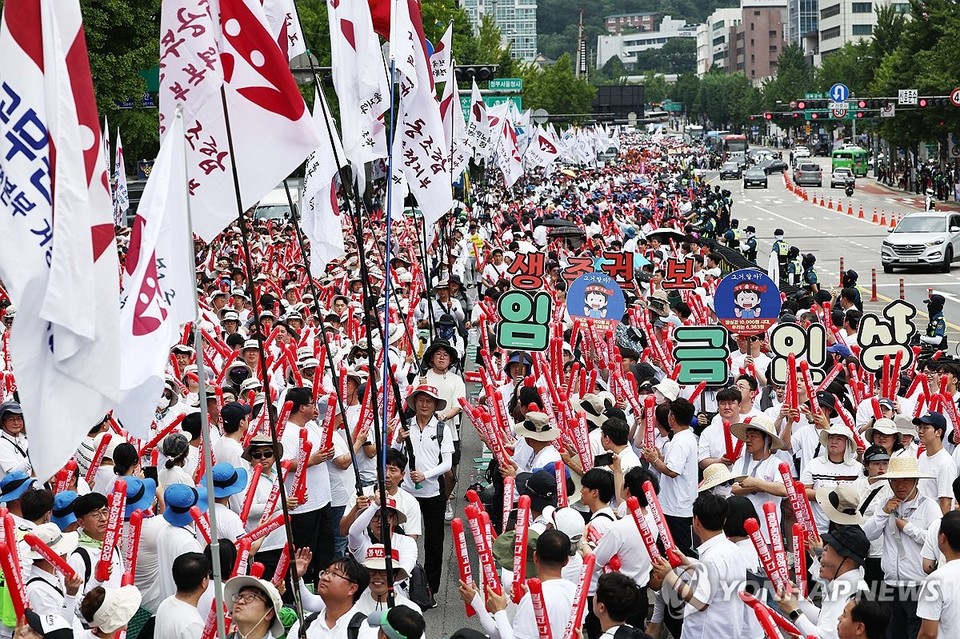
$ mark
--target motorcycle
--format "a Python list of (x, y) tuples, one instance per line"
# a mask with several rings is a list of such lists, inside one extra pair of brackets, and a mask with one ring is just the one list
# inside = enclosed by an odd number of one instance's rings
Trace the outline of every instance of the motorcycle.
[(845, 188), (845, 194), (848, 198), (853, 196), (854, 191), (854, 187), (853, 184), (847, 184)]

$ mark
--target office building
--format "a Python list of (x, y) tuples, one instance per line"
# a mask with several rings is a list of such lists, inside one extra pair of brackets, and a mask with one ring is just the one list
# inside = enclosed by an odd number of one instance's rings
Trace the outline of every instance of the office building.
[[(885, 0), (879, 2), (851, 0), (820, 0), (819, 21), (819, 53), (822, 58), (838, 50), (849, 42), (856, 42), (862, 39), (871, 37), (876, 23), (876, 6), (888, 4)], [(909, 3), (897, 2), (893, 5), (902, 12), (909, 12)]]
[(627, 34), (598, 36), (596, 69), (602, 68), (607, 61), (614, 57), (619, 57), (624, 65), (633, 65), (639, 62), (642, 52), (659, 48), (672, 39), (679, 38), (696, 39), (698, 25), (690, 25), (681, 20), (676, 20), (669, 16), (664, 16), (657, 30), (653, 31)]
[(777, 62), (785, 44), (785, 32), (788, 13), (787, 0), (741, 0), (741, 23), (731, 29), (730, 42), (728, 49), (727, 68), (729, 72), (741, 72), (758, 87), (765, 79), (776, 76)]
[(717, 9), (709, 16), (704, 24), (699, 25), (697, 32), (697, 75), (702, 76), (715, 66), (719, 69), (727, 70), (728, 54), (730, 43), (731, 28), (740, 25), (742, 21), (742, 10), (738, 7)]
[(637, 12), (604, 16), (605, 31), (609, 34), (621, 34), (624, 30), (633, 31), (652, 31), (656, 28), (657, 14), (653, 12)]
[(482, 16), (490, 15), (499, 29), (504, 43), (510, 45), (512, 58), (526, 62), (533, 62), (538, 55), (537, 38), (537, 0), (462, 0), (461, 5), (467, 14), (475, 33), (478, 32)]

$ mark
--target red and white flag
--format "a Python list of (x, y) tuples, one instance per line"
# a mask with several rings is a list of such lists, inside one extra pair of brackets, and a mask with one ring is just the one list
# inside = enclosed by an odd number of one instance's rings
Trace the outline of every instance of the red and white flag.
[(423, 215), (428, 241), (432, 238), (434, 224), (453, 207), (448, 150), (444, 148), (445, 137), (431, 72), (427, 57), (419, 3), (415, 0), (400, 0), (394, 3), (396, 10), (393, 25), (396, 69), (400, 76), (400, 106), (399, 126), (395, 134), (401, 138), (402, 156), (394, 159), (395, 166), (399, 163), (402, 167), (411, 192), (416, 198)]
[(24, 414), (32, 439), (38, 443), (29, 453), (36, 476), (48, 479), (72, 456), (91, 426), (99, 421), (119, 396), (119, 350), (117, 337), (119, 313), (118, 266), (106, 166), (79, 5), (76, 0), (6, 0), (0, 29), (0, 141), (0, 168), (5, 186), (0, 201), (0, 276), (18, 309), (17, 324), (11, 336), (11, 355)]
[(497, 152), (497, 163), (503, 174), (504, 182), (508, 189), (513, 187), (523, 174), (522, 158), (518, 148), (515, 130), (509, 118), (503, 117), (501, 125), (501, 137)]
[(328, 263), (344, 254), (345, 248), (342, 224), (338, 207), (336, 174), (346, 160), (342, 145), (323, 93), (318, 90), (315, 95), (313, 116), (318, 130), (329, 131), (329, 142), (323, 144), (307, 158), (301, 199), (301, 228), (310, 241), (310, 266), (312, 274), (320, 274), (324, 272)]
[(430, 57), (430, 63), (433, 75), (434, 83), (450, 82), (452, 79), (455, 84), (455, 80), (452, 67), (452, 45), (453, 23), (451, 22)]
[(340, 108), (342, 138), (347, 159), (356, 167), (355, 173), (363, 176), (363, 164), (388, 156), (386, 129), (381, 116), (388, 110), (390, 102), (390, 86), (386, 73), (380, 43), (372, 25), (370, 8), (364, 0), (327, 0), (327, 8), (330, 26), (332, 76)]
[(440, 103), (440, 108), (445, 137), (446, 146), (449, 151), (452, 177), (455, 181), (467, 167), (471, 154), (470, 143), (467, 136), (467, 126), (460, 100), (459, 90), (456, 81), (451, 79), (445, 83), (443, 94)]
[(124, 268), (120, 336), (123, 348), (121, 367), (121, 385), (123, 396), (115, 411), (117, 417), (131, 434), (141, 439), (146, 438), (163, 390), (165, 370), (171, 347), (180, 339), (180, 326), (196, 317), (193, 287), (195, 283), (193, 249), (188, 220), (188, 192), (185, 161), (185, 143), (182, 117), (175, 116), (164, 139), (141, 198), (134, 221)]
[(524, 163), (533, 168), (540, 167), (546, 167), (552, 164), (559, 156), (559, 149), (556, 141), (552, 139), (549, 133), (537, 125), (534, 130), (531, 140), (524, 154)]
[[(237, 217), (235, 188), (223, 104), (229, 112), (241, 207), (246, 210), (279, 184), (320, 144), (320, 138), (289, 69), (288, 61), (270, 32), (259, 0), (219, 0), (219, 11), (205, 0), (164, 0), (161, 18), (160, 93), (161, 139), (178, 106), (183, 107), (189, 187), (194, 231), (208, 242)], [(221, 85), (226, 99), (221, 101)]]
[(263, 0), (262, 4), (265, 16), (271, 33), (277, 41), (279, 47), (289, 60), (307, 51), (303, 33), (293, 0)]
[(474, 78), (472, 88), (469, 116), (467, 123), (467, 136), (474, 150), (474, 158), (476, 162), (485, 161), (494, 151), (493, 134), (489, 125), (486, 107)]
[(114, 222), (116, 226), (123, 226), (125, 222), (125, 218), (126, 214), (129, 209), (129, 195), (126, 181), (125, 166), (122, 143), (119, 128), (118, 129), (116, 151), (115, 174), (115, 186), (113, 195), (114, 201)]

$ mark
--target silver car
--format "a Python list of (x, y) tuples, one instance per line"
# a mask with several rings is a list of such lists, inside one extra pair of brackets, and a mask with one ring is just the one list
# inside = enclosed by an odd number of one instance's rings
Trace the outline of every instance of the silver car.
[(894, 267), (902, 267), (920, 265), (939, 265), (941, 272), (949, 273), (953, 262), (960, 256), (960, 214), (949, 212), (940, 212), (932, 211), (911, 214), (903, 218), (897, 226), (891, 230), (888, 238), (884, 239), (881, 249), (881, 261), (885, 273), (891, 273)]

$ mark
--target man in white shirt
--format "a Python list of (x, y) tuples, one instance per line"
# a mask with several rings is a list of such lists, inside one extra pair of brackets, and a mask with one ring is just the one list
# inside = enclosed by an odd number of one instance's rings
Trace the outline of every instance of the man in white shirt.
[[(551, 629), (556, 629), (557, 635), (566, 627), (573, 608), (576, 584), (562, 578), (562, 571), (569, 558), (570, 550), (570, 539), (558, 530), (550, 529), (545, 531), (538, 537), (533, 558), (542, 587), (543, 601)], [(539, 639), (539, 633), (530, 593), (525, 593), (518, 604), (512, 619), (508, 618), (506, 595), (488, 591), (487, 608), (493, 615), (495, 627), (487, 629), (491, 639)], [(472, 599), (480, 604), (478, 595)], [(477, 610), (484, 609), (481, 604)]]
[[(314, 613), (306, 617), (303, 622), (307, 639), (347, 639), (349, 635), (349, 627), (363, 621), (365, 616), (356, 605), (369, 583), (369, 576), (366, 569), (351, 556), (335, 559), (325, 570), (319, 573), (315, 595), (306, 590), (300, 581), (300, 589), (304, 610)], [(300, 637), (300, 621), (296, 621), (289, 631), (287, 636)], [(363, 634), (361, 625), (361, 637), (372, 636)], [(300, 560), (296, 568), (301, 569)], [(308, 566), (304, 562), (303, 569)]]
[(158, 530), (156, 543), (158, 571), (157, 578), (144, 594), (144, 599), (161, 603), (164, 599), (175, 594), (176, 588), (170, 568), (177, 557), (185, 553), (202, 551), (202, 546), (196, 536), (195, 527), (189, 511), (192, 506), (199, 506), (204, 513), (207, 509), (205, 493), (200, 493), (197, 489), (181, 484), (174, 484), (167, 487), (164, 492), (164, 500), (165, 508), (162, 514), (163, 526)]
[(599, 621), (603, 639), (621, 639), (621, 634), (625, 637), (644, 637), (642, 630), (630, 624), (630, 620), (636, 616), (638, 610), (646, 608), (649, 602), (643, 597), (643, 591), (629, 578), (617, 572), (600, 575), (593, 605), (593, 611)]
[(916, 639), (936, 639), (940, 637), (953, 637), (960, 636), (960, 598), (957, 593), (960, 586), (960, 548), (960, 511), (952, 511), (945, 514), (940, 523), (938, 538), (938, 545), (947, 561), (924, 580), (916, 612), (921, 621), (921, 627)]
[(867, 585), (863, 579), (863, 565), (869, 553), (869, 542), (860, 527), (854, 524), (837, 527), (832, 533), (823, 534), (824, 549), (819, 562), (819, 577), (825, 584), (820, 608), (816, 607), (809, 599), (798, 600), (795, 592), (779, 601), (781, 609), (798, 627), (807, 636), (813, 636), (822, 639), (838, 639), (837, 628), (839, 619), (848, 600), (859, 592), (867, 590)]
[(727, 387), (717, 392), (716, 397), (718, 412), (711, 422), (701, 433), (698, 444), (698, 456), (700, 469), (704, 469), (708, 466), (715, 463), (723, 463), (729, 467), (737, 460), (724, 457), (726, 449), (723, 422), (731, 424), (741, 422), (740, 407), (742, 396), (740, 390), (735, 387)]
[(193, 552), (180, 555), (174, 561), (172, 567), (173, 580), (176, 586), (176, 593), (162, 601), (157, 610), (154, 636), (166, 639), (194, 639), (202, 635), (206, 619), (205, 615), (211, 611), (200, 612), (197, 607), (200, 599), (207, 589), (210, 571), (209, 561), (202, 553)]
[(696, 408), (689, 402), (681, 397), (671, 403), (668, 415), (668, 425), (672, 433), (670, 440), (665, 444), (663, 454), (655, 449), (643, 449), (644, 457), (661, 476), (659, 500), (669, 529), (680, 552), (686, 555), (691, 554), (692, 544), (692, 528), (693, 504), (697, 494), (697, 459), (698, 441), (690, 426)]
[(313, 560), (307, 573), (307, 578), (312, 579), (318, 570), (334, 557), (334, 522), (329, 521), (331, 493), (327, 462), (333, 458), (333, 447), (322, 451), (323, 439), (322, 429), (316, 424), (316, 406), (311, 389), (298, 387), (289, 389), (286, 394), (286, 401), (293, 402), (290, 414), (281, 439), (284, 461), (292, 461), (294, 465), (288, 475), (286, 487), (288, 494), (292, 494), (300, 445), (301, 431), (305, 432), (312, 447), (310, 456), (305, 460), (307, 501), (300, 505), (289, 518), (295, 545), (300, 548), (309, 547), (313, 553)]
[(691, 586), (663, 557), (655, 566), (651, 585), (664, 587), (663, 596), (675, 594), (685, 604), (681, 639), (708, 639), (719, 636), (739, 637), (743, 621), (743, 602), (731, 593), (741, 589), (746, 581), (746, 565), (741, 552), (722, 532), (728, 509), (726, 500), (708, 491), (699, 494), (693, 506), (693, 531), (701, 542), (697, 549), (699, 562), (683, 557), (685, 571), (694, 570), (696, 578)]
[(227, 462), (235, 467), (244, 468), (250, 467), (242, 458), (244, 450), (242, 442), (249, 426), (249, 416), (251, 412), (251, 408), (245, 404), (238, 402), (231, 402), (224, 405), (221, 411), (221, 417), (224, 435), (213, 444), (212, 449), (216, 463)]
[(934, 479), (920, 472), (914, 455), (901, 455), (890, 460), (887, 473), (880, 475), (880, 479), (889, 480), (893, 495), (874, 515), (863, 524), (864, 531), (870, 541), (883, 537), (882, 564), (887, 591), (893, 593), (892, 601), (886, 602), (891, 611), (890, 637), (915, 637), (919, 631), (920, 623), (917, 613), (917, 597), (920, 586), (926, 577), (921, 560), (921, 552), (927, 530), (941, 514), (939, 507), (936, 503), (920, 493), (918, 483)]
[(0, 478), (15, 471), (22, 471), (28, 474), (32, 474), (32, 467), (28, 457), (28, 444), (25, 432), (25, 422), (20, 404), (14, 401), (8, 401), (0, 404)]
[(919, 472), (935, 477), (935, 481), (921, 482), (919, 488), (922, 494), (938, 504), (942, 513), (946, 513), (952, 508), (953, 496), (952, 483), (957, 477), (957, 467), (952, 456), (944, 449), (943, 441), (947, 428), (946, 420), (941, 413), (928, 411), (926, 414), (914, 420), (921, 444), (925, 447), (925, 451), (917, 460)]
[(409, 465), (402, 487), (416, 497), (420, 505), (424, 534), (424, 568), (430, 588), (436, 593), (440, 586), (445, 528), (444, 515), (447, 496), (441, 488), (441, 476), (452, 467), (453, 443), (454, 438), (451, 427), (436, 418), (435, 413), (446, 409), (446, 401), (440, 397), (436, 388), (425, 384), (416, 387), (406, 400), (406, 407), (415, 411), (415, 418), (409, 421), (409, 428), (402, 428), (396, 433), (393, 446), (397, 448), (407, 447)]
[[(31, 609), (40, 615), (54, 615), (60, 617), (70, 625), (75, 619), (76, 596), (83, 582), (82, 576), (77, 574), (73, 580), (65, 579), (49, 561), (22, 540), (19, 554), (24, 560), (32, 561), (32, 565), (25, 566), (27, 602)], [(56, 554), (63, 557), (73, 552), (78, 543), (78, 533), (62, 533), (56, 524), (46, 523), (38, 526), (32, 531), (33, 535), (48, 546)]]

